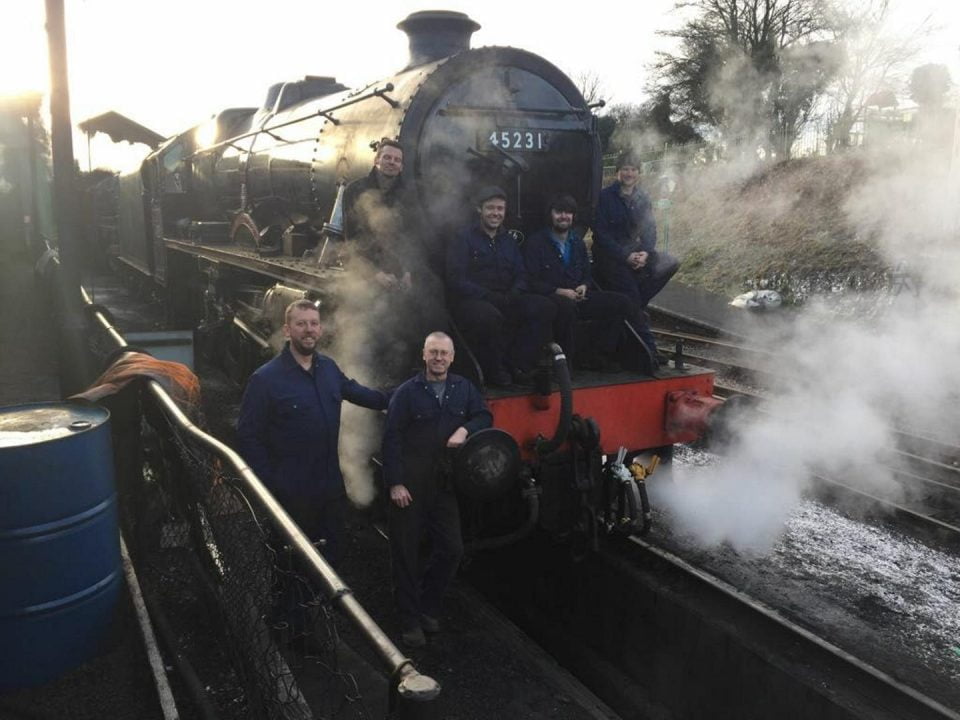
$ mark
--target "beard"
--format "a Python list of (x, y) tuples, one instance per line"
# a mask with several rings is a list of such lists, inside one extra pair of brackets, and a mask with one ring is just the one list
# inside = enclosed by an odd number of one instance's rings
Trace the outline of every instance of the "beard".
[(314, 337), (308, 340), (309, 344), (304, 344), (304, 340), (299, 340), (292, 338), (290, 338), (291, 347), (298, 353), (304, 356), (308, 356), (313, 354), (316, 348), (317, 341)]

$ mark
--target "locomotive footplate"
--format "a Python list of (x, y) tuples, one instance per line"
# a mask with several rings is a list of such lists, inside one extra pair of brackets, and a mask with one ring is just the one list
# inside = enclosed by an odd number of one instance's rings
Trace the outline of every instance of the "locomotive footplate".
[(214, 262), (226, 262), (233, 266), (263, 275), (308, 289), (316, 287), (320, 284), (327, 285), (340, 281), (344, 276), (343, 270), (318, 266), (315, 262), (282, 256), (264, 257), (253, 251), (240, 248), (235, 245), (207, 245), (169, 238), (164, 238), (164, 244), (169, 249)]

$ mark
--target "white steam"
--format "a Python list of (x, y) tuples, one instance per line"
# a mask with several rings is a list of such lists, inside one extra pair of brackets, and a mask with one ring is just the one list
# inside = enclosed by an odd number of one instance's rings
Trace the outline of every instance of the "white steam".
[(719, 464), (706, 468), (676, 468), (674, 485), (660, 484), (657, 500), (669, 509), (682, 530), (709, 547), (727, 542), (740, 551), (767, 552), (780, 535), (814, 474), (837, 477), (870, 493), (895, 500), (914, 491), (898, 483), (894, 454), (896, 429), (912, 430), (955, 442), (960, 420), (960, 303), (956, 290), (960, 276), (955, 216), (958, 197), (948, 180), (947, 166), (940, 159), (896, 157), (851, 195), (844, 210), (860, 236), (875, 238), (890, 267), (905, 267), (913, 281), (900, 293), (897, 286), (874, 297), (871, 318), (842, 318), (836, 313), (836, 297), (824, 296), (809, 304), (777, 346), (778, 359), (770, 369), (781, 377), (777, 395), (740, 424), (737, 441)]

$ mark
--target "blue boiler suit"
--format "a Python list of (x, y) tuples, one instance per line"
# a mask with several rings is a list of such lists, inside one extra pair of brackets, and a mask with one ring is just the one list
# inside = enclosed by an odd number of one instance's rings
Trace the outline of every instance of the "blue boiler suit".
[(544, 298), (529, 292), (524, 263), (518, 244), (510, 234), (501, 228), (492, 239), (477, 222), (461, 231), (446, 247), (446, 283), (451, 312), (463, 331), (488, 381), (510, 370), (529, 371), (536, 365), (539, 348), (549, 340), (556, 311), (553, 305)]
[[(388, 508), (395, 592), (403, 626), (408, 629), (419, 625), (421, 615), (439, 617), (443, 593), (455, 574), (463, 550), (458, 503), (449, 476), (449, 453), (456, 451), (445, 448), (448, 439), (461, 425), (470, 433), (492, 426), (492, 416), (477, 388), (467, 378), (448, 373), (442, 399), (438, 399), (422, 371), (396, 389), (389, 406), (382, 448), (384, 480), (388, 488), (401, 483), (409, 490), (413, 502), (403, 509), (390, 502)], [(421, 575), (419, 552), (424, 531), (431, 542), (431, 554)]]
[(331, 358), (315, 353), (311, 371), (304, 370), (293, 357), (287, 344), (279, 354), (262, 366), (250, 377), (242, 399), (237, 431), (240, 453), (261, 480), (311, 540), (326, 539), (324, 555), (334, 563), (342, 556), (343, 506), (346, 494), (338, 456), (341, 403), (345, 400), (375, 410), (385, 409), (390, 399), (386, 393), (366, 387), (346, 377)]

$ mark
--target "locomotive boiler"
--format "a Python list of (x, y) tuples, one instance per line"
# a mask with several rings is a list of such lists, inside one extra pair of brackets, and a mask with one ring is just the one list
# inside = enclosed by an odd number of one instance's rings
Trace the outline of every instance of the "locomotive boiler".
[[(404, 148), (404, 176), (423, 231), (408, 242), (421, 244), (425, 259), (440, 257), (445, 239), (476, 215), (470, 199), (479, 186), (497, 184), (508, 193), (507, 226), (528, 233), (544, 222), (544, 199), (558, 192), (570, 193), (589, 218), (600, 188), (601, 168), (597, 120), (575, 84), (550, 62), (525, 50), (501, 47), (469, 48), (469, 37), (480, 26), (462, 13), (431, 11), (411, 14), (397, 26), (409, 35), (410, 63), (394, 76), (351, 90), (331, 78), (312, 76), (270, 87), (262, 107), (225, 109), (209, 121), (172, 138), (145, 159), (139, 171), (119, 179), (118, 259), (164, 288), (172, 325), (200, 327), (238, 381), (275, 350), (285, 304), (304, 295), (318, 300), (333, 320), (334, 336), (359, 323), (363, 305), (338, 312), (358, 277), (321, 250), (338, 235), (337, 202), (344, 184), (368, 173), (380, 138), (397, 139)], [(705, 371), (664, 369), (654, 377), (641, 359), (642, 343), (627, 324), (623, 354), (626, 371), (612, 375), (582, 374), (572, 383), (561, 349), (548, 347), (536, 387), (485, 391), (498, 428), (465, 447), (457, 474), (461, 490), (477, 510), (475, 536), (513, 538), (537, 525), (560, 537), (573, 533), (595, 539), (602, 528), (632, 532), (645, 528), (644, 478), (657, 461), (637, 460), (642, 452), (669, 460), (672, 443), (693, 440), (711, 406), (712, 374)], [(482, 383), (482, 376), (464, 339), (455, 334), (458, 350), (455, 371)]]

